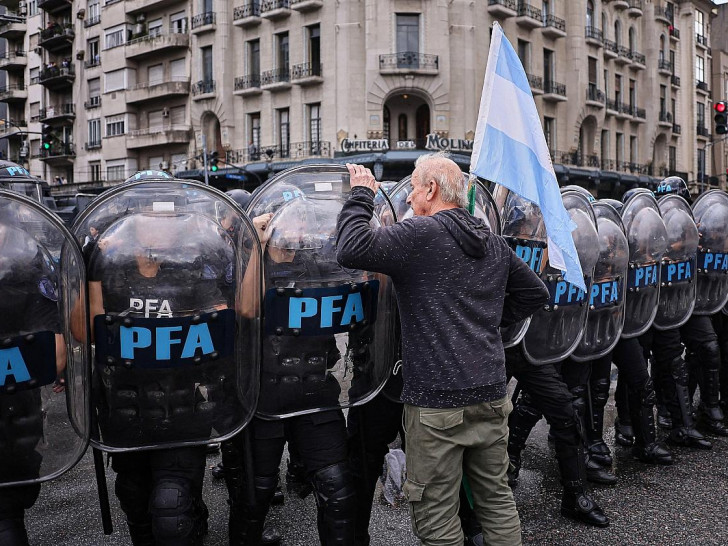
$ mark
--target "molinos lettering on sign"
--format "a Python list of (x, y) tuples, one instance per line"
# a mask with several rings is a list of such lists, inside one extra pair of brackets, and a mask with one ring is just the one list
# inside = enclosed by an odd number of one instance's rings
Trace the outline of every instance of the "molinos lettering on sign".
[(593, 309), (602, 308), (611, 305), (618, 305), (622, 298), (622, 283), (621, 279), (614, 279), (593, 284), (591, 288), (589, 305)]
[(639, 291), (640, 288), (657, 285), (658, 279), (658, 264), (650, 264), (639, 266), (634, 265), (636, 264), (630, 264), (630, 268), (628, 271), (628, 289), (630, 292)]
[(451, 139), (443, 137), (433, 133), (427, 135), (426, 145), (426, 149), (438, 151), (447, 151), (472, 152), (473, 144), (473, 140), (459, 139)]
[(341, 148), (342, 152), (346, 153), (364, 151), (385, 151), (389, 150), (389, 142), (385, 139), (371, 139), (361, 140), (343, 139), (341, 142)]

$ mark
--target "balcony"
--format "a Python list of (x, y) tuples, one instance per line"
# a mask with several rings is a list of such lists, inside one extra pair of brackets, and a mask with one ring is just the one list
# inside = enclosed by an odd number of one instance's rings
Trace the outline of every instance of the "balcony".
[(591, 167), (600, 168), (600, 161), (598, 156), (594, 154), (583, 154), (576, 150), (569, 151), (567, 152), (555, 150), (551, 150), (551, 158), (554, 163), (573, 166)]
[(586, 104), (593, 107), (602, 108), (605, 106), (606, 97), (603, 91), (599, 90), (595, 84), (589, 84), (586, 91)]
[(669, 37), (670, 35), (671, 40), (678, 41), (680, 40), (680, 34), (679, 29), (672, 25), (671, 24), (668, 28), (669, 32)]
[(40, 122), (49, 124), (69, 122), (76, 118), (75, 109), (75, 104), (67, 103), (56, 107), (52, 106), (47, 108), (43, 108), (39, 110), (39, 120)]
[(641, 123), (646, 121), (646, 109), (638, 107), (634, 105), (628, 105), (628, 111), (632, 118), (633, 122)]
[(566, 31), (565, 20), (554, 16), (555, 15), (547, 15), (543, 25), (542, 34), (547, 37), (554, 39), (566, 36)]
[(628, 8), (629, 4), (628, 0), (614, 0), (613, 4), (612, 4), (614, 9), (617, 10), (623, 10)]
[(54, 91), (65, 89), (72, 86), (76, 76), (73, 63), (66, 66), (59, 67), (57, 66), (51, 66), (41, 71), (39, 77), (39, 83), (48, 89)]
[(85, 19), (84, 20), (84, 27), (87, 28), (94, 26), (100, 23), (101, 20), (100, 15), (96, 15), (96, 16)]
[(631, 17), (637, 17), (642, 16), (643, 12), (643, 4), (642, 0), (629, 0), (629, 5), (627, 9), (627, 14)]
[[(138, 12), (147, 12), (160, 9), (175, 3), (179, 3), (179, 0), (126, 0), (124, 8), (127, 14)], [(106, 0), (105, 5), (110, 4), (109, 0)]]
[(15, 102), (22, 102), (27, 100), (28, 94), (26, 86), (22, 83), (17, 84), (11, 84), (0, 87), (0, 102), (12, 103)]
[(324, 0), (290, 0), (290, 5), (291, 9), (296, 10), (300, 12), (306, 12), (311, 11), (322, 8), (324, 4)]
[(663, 127), (670, 128), (673, 124), (673, 117), (671, 112), (665, 111), (660, 111), (658, 115), (658, 124)]
[(323, 77), (322, 64), (302, 63), (293, 66), (291, 72), (291, 80), (298, 85), (305, 86), (318, 84), (323, 82)]
[(705, 50), (708, 48), (708, 41), (707, 36), (699, 34), (695, 34), (696, 45), (700, 48), (701, 48)]
[(52, 53), (56, 53), (71, 49), (75, 36), (75, 32), (73, 28), (70, 24), (62, 25), (56, 23), (40, 32), (38, 45)]
[(500, 18), (505, 18), (512, 17), (517, 15), (517, 5), (515, 0), (488, 0), (488, 6), (487, 11), (490, 16)]
[(132, 131), (128, 132), (126, 142), (128, 149), (136, 149), (167, 145), (172, 144), (189, 144), (191, 136), (191, 131), (188, 125), (156, 127)]
[(262, 18), (270, 20), (279, 20), (290, 16), (291, 13), (289, 0), (262, 0), (261, 5), (260, 14)]
[(696, 129), (697, 136), (704, 138), (710, 138), (710, 131), (708, 128), (701, 124), (697, 124)]
[(225, 158), (226, 162), (240, 165), (248, 163), (264, 161), (271, 162), (279, 161), (300, 160), (312, 158), (329, 158), (333, 157), (331, 143), (327, 141), (314, 141), (310, 142), (305, 142), (291, 143), (286, 146), (282, 146), (274, 145), (270, 146), (252, 147), (252, 149), (232, 150), (228, 151)]
[(261, 88), (272, 92), (276, 92), (290, 89), (291, 85), (290, 80), (290, 69), (286, 67), (284, 68), (279, 68), (262, 72), (261, 75)]
[(567, 100), (566, 93), (566, 86), (560, 83), (548, 80), (544, 81), (544, 91), (543, 100), (547, 101), (556, 102), (561, 102)]
[(75, 146), (70, 143), (53, 143), (48, 150), (44, 149), (40, 149), (40, 159), (51, 165), (59, 166), (72, 164), (74, 158), (76, 157)]
[(15, 50), (17, 51), (6, 51), (0, 54), (0, 70), (13, 71), (18, 71), (23, 70), (27, 65), (27, 57), (25, 51)]
[(191, 89), (191, 93), (194, 100), (198, 100), (210, 98), (214, 97), (216, 93), (216, 82), (213, 80), (201, 80), (194, 84)]
[(86, 69), (90, 69), (101, 65), (100, 55), (96, 55), (84, 61), (84, 66)]
[(260, 74), (253, 74), (249, 75), (236, 77), (234, 83), (234, 94), (243, 96), (259, 94), (262, 92), (261, 85), (261, 78)]
[(623, 46), (617, 45), (617, 52), (618, 56), (615, 60), (615, 63), (625, 65), (631, 63), (631, 57), (629, 49)]
[(193, 17), (191, 21), (191, 31), (193, 34), (197, 34), (215, 30), (216, 26), (216, 12), (204, 12), (206, 13), (199, 14)]
[(24, 120), (0, 119), (0, 137), (5, 138), (23, 137), (26, 133), (27, 129), (27, 122)]
[(248, 27), (258, 25), (261, 23), (260, 12), (260, 4), (258, 0), (246, 2), (244, 5), (235, 7), (233, 11), (233, 24), (242, 27)]
[(528, 29), (538, 28), (543, 26), (543, 21), (542, 10), (530, 5), (526, 3), (519, 3), (517, 7), (517, 16), (515, 20), (518, 25)]
[(543, 94), (543, 78), (532, 74), (526, 74), (532, 93), (534, 96)]
[(676, 76), (677, 75), (672, 74), (670, 79), (672, 87), (680, 87), (680, 77)]
[(616, 42), (605, 38), (604, 43), (604, 55), (605, 59), (609, 58), (613, 59), (617, 58), (618, 54), (618, 47)]
[(379, 56), (379, 70), (382, 75), (414, 74), (421, 75), (437, 75), (439, 72), (439, 57), (435, 55), (421, 54), (417, 52), (399, 52), (394, 54), (385, 54)]
[(6, 12), (3, 16), (3, 22), (0, 26), (0, 38), (4, 38), (10, 40), (21, 38), (27, 31), (27, 26), (25, 17)]
[(37, 7), (49, 13), (54, 13), (66, 10), (70, 10), (72, 7), (72, 0), (37, 0)]
[(696, 81), (696, 90), (702, 94), (709, 95), (710, 93), (709, 89), (708, 84), (707, 82), (700, 81)]
[(185, 49), (189, 47), (189, 35), (185, 32), (175, 32), (167, 34), (156, 33), (134, 38), (125, 44), (126, 57), (130, 59), (141, 58), (150, 55), (155, 55), (163, 51), (181, 48)]
[(604, 39), (603, 34), (601, 30), (593, 26), (586, 26), (585, 29), (585, 38), (588, 44), (598, 47), (602, 47)]
[(84, 108), (88, 110), (88, 109), (97, 108), (101, 106), (101, 97), (99, 96), (94, 96), (89, 98), (89, 100), (84, 102)]
[(188, 77), (181, 77), (179, 78), (170, 78), (169, 80), (161, 82), (148, 82), (140, 83), (127, 90), (126, 95), (126, 102), (129, 104), (137, 104), (147, 101), (161, 99), (169, 97), (190, 95), (190, 82)]
[(673, 14), (672, 10), (660, 5), (654, 5), (654, 13), (655, 19), (664, 23), (668, 24), (672, 24), (673, 20)]
[(627, 119), (632, 117), (632, 109), (627, 105), (618, 100), (613, 100), (607, 99), (606, 102), (607, 113), (615, 116), (620, 119)]
[(645, 55), (639, 52), (632, 50), (629, 51), (629, 56), (631, 60), (631, 68), (642, 69), (646, 69), (646, 59)]
[(667, 76), (672, 74), (674, 69), (673, 65), (670, 61), (663, 59), (658, 59), (658, 72), (663, 75)]
[(680, 135), (681, 133), (681, 126), (678, 124), (673, 124), (672, 127), (672, 133), (675, 135)]

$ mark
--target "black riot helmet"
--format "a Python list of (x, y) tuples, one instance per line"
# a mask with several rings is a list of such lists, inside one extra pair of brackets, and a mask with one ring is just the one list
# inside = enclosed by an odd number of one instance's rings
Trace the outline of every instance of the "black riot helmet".
[(23, 167), (15, 163), (5, 160), (0, 160), (0, 183), (15, 182), (37, 182), (37, 179), (31, 176), (30, 172)]
[(588, 202), (593, 202), (596, 200), (590, 191), (583, 187), (573, 184), (571, 184), (560, 188), (561, 195), (567, 191), (575, 191), (583, 195), (590, 201)]
[(623, 207), (623, 202), (620, 201), (615, 199), (608, 198), (604, 198), (599, 200), (598, 201), (598, 202), (607, 204), (613, 207), (620, 215)]
[(173, 180), (174, 178), (173, 176), (163, 171), (159, 170), (144, 170), (136, 173), (127, 179), (126, 179), (125, 183), (135, 182), (140, 181), (160, 181)]
[(231, 198), (239, 205), (241, 209), (245, 210), (247, 207), (251, 199), (251, 193), (245, 190), (241, 189), (233, 189), (226, 192), (227, 195)]
[(636, 195), (644, 193), (648, 193), (652, 194), (653, 192), (646, 188), (641, 187), (637, 187), (628, 190), (624, 193), (621, 200), (624, 205), (631, 199)]
[(662, 180), (655, 190), (655, 195), (658, 199), (663, 196), (673, 194), (681, 196), (690, 204), (692, 200), (686, 182), (681, 177), (675, 176), (671, 176)]

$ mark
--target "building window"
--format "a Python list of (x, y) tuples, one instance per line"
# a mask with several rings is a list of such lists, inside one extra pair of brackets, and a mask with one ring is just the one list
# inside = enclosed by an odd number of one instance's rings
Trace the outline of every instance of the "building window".
[(386, 141), (390, 142), (390, 112), (388, 107), (384, 105), (383, 114), (383, 137)]
[(588, 0), (587, 4), (586, 17), (586, 27), (592, 27), (596, 26), (594, 7), (594, 4), (592, 0)]
[(698, 180), (703, 181), (706, 176), (706, 154), (705, 149), (697, 149), (697, 176)]
[(699, 10), (695, 10), (695, 31), (696, 35), (700, 37), (704, 37), (705, 32), (704, 17), (704, 13)]
[(111, 92), (123, 89), (126, 87), (126, 76), (125, 69), (121, 69), (113, 71), (105, 73), (105, 85), (104, 92)]
[(636, 43), (636, 33), (635, 28), (631, 26), (629, 29), (628, 34), (629, 47), (630, 51), (635, 51), (637, 50)]
[(282, 33), (276, 34), (276, 67), (281, 74), (288, 73), (289, 69), (290, 55), (289, 35), (287, 31)]
[(308, 49), (307, 54), (308, 62), (310, 63), (311, 71), (311, 75), (316, 75), (320, 76), (321, 66), (320, 35), (320, 25), (317, 24), (307, 27), (307, 32), (308, 36), (307, 45)]
[(631, 108), (633, 108), (637, 106), (636, 101), (636, 82), (634, 79), (630, 79), (629, 82), (629, 104)]
[(677, 148), (674, 146), (670, 146), (668, 152), (668, 169), (670, 172), (674, 172), (677, 170), (676, 159)]
[(552, 8), (552, 4), (550, 0), (543, 0), (542, 5), (542, 14), (545, 22), (547, 16), (549, 15), (553, 15)]
[(201, 0), (201, 5), (202, 13), (209, 13), (213, 12), (213, 0)]
[(38, 11), (37, 0), (29, 0), (27, 5), (28, 7), (28, 12), (27, 16), (30, 17), (34, 16), (38, 14)]
[(187, 165), (187, 157), (186, 153), (171, 154), (170, 168), (173, 172), (181, 169), (185, 169)]
[(95, 182), (101, 180), (101, 162), (89, 162), (89, 169), (90, 181)]
[(125, 172), (125, 165), (123, 161), (121, 162), (107, 162), (106, 173), (107, 181), (122, 180), (126, 179)]
[(285, 158), (290, 157), (290, 124), (289, 111), (288, 107), (283, 109), (278, 109), (278, 141), (280, 153), (280, 157)]
[(163, 18), (157, 18), (157, 19), (150, 21), (148, 25), (148, 33), (150, 37), (159, 36), (162, 34), (163, 26)]
[(547, 145), (549, 150), (552, 151), (554, 150), (556, 142), (556, 122), (555, 118), (549, 117), (544, 117), (544, 133), (546, 140)]
[(249, 161), (257, 161), (260, 159), (261, 141), (261, 123), (260, 112), (248, 114), (248, 157)]
[(247, 41), (247, 61), (248, 75), (257, 78), (258, 85), (261, 83), (259, 82), (260, 76), (260, 40), (258, 39)]
[(101, 93), (100, 78), (94, 78), (89, 80), (88, 81), (88, 87), (89, 105), (96, 106), (100, 104), (100, 97)]
[(617, 46), (621, 46), (622, 42), (621, 23), (619, 19), (616, 19), (614, 23), (614, 41), (616, 42)]
[(606, 12), (602, 11), (601, 14), (601, 29), (603, 37), (606, 38), (607, 34), (608, 19), (607, 18)]
[[(94, 21), (98, 21), (100, 17), (100, 2), (97, 0), (90, 0), (87, 6), (87, 10), (86, 19), (89, 23)], [(33, 0), (36, 2), (37, 4), (37, 0)]]
[(517, 46), (518, 55), (523, 65), (526, 72), (530, 72), (530, 43), (526, 41), (518, 39)]
[(664, 85), (660, 85), (660, 115), (665, 115), (663, 114), (667, 111), (666, 108), (666, 86)]
[(87, 43), (87, 62), (88, 66), (96, 65), (100, 63), (100, 43), (98, 38), (94, 39), (90, 39)]
[(213, 55), (212, 46), (206, 46), (200, 48), (201, 56), (202, 81), (207, 82), (213, 81)]
[(126, 42), (126, 31), (127, 33), (126, 25), (119, 25), (108, 29), (105, 32), (105, 49), (110, 49), (124, 45)]
[(411, 52), (415, 53), (419, 53), (419, 14), (396, 14), (396, 39), (397, 53)]
[(705, 127), (705, 104), (701, 102), (697, 102), (697, 125), (700, 127)]
[(554, 55), (553, 51), (544, 48), (543, 53), (543, 64), (544, 84), (547, 88), (554, 79)]
[(110, 116), (106, 117), (106, 137), (112, 137), (122, 135), (125, 133), (125, 115), (118, 115), (116, 116)]
[(602, 169), (612, 168), (606, 163), (609, 161), (609, 130), (601, 130), (601, 139), (600, 143), (601, 149), (601, 153)]
[(615, 78), (615, 100), (618, 104), (622, 102), (622, 76), (616, 73)]
[(398, 141), (408, 141), (408, 119), (406, 114), (401, 113), (398, 118)]
[(634, 164), (638, 163), (638, 141), (636, 136), (630, 136), (630, 163)]
[(705, 82), (705, 59), (701, 56), (696, 56), (696, 78), (697, 82)]
[(93, 147), (97, 147), (101, 145), (101, 121), (99, 117), (98, 119), (94, 119), (88, 120), (88, 135), (87, 142), (89, 148)]
[(671, 100), (671, 110), (673, 121), (675, 122), (677, 121), (676, 108), (676, 100), (677, 99), (673, 98)]
[(624, 135), (621, 133), (616, 133), (616, 160), (618, 169), (623, 163), (624, 161)]
[(185, 11), (181, 11), (170, 15), (170, 28), (172, 33), (187, 33), (187, 19)]
[(320, 155), (321, 151), (321, 107), (320, 103), (316, 103), (308, 105), (308, 114), (309, 124), (308, 139), (310, 143), (312, 155)]
[(665, 46), (666, 42), (664, 34), (661, 34), (659, 39), (659, 43), (658, 60), (662, 62), (665, 58)]
[(596, 88), (598, 84), (597, 80), (598, 66), (598, 62), (596, 58), (592, 57), (588, 57), (588, 81), (589, 87)]

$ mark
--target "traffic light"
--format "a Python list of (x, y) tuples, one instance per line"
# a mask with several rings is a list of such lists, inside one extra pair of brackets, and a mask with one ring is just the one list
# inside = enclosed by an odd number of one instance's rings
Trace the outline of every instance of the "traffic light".
[(43, 124), (42, 129), (42, 146), (43, 150), (50, 150), (53, 140), (52, 129), (51, 125)]
[(716, 113), (714, 117), (715, 127), (715, 133), (721, 135), (728, 134), (728, 102), (724, 101), (719, 101), (715, 103), (713, 107)]
[(210, 153), (209, 158), (209, 163), (208, 161), (210, 171), (214, 172), (218, 171), (218, 168), (219, 154), (217, 151)]

